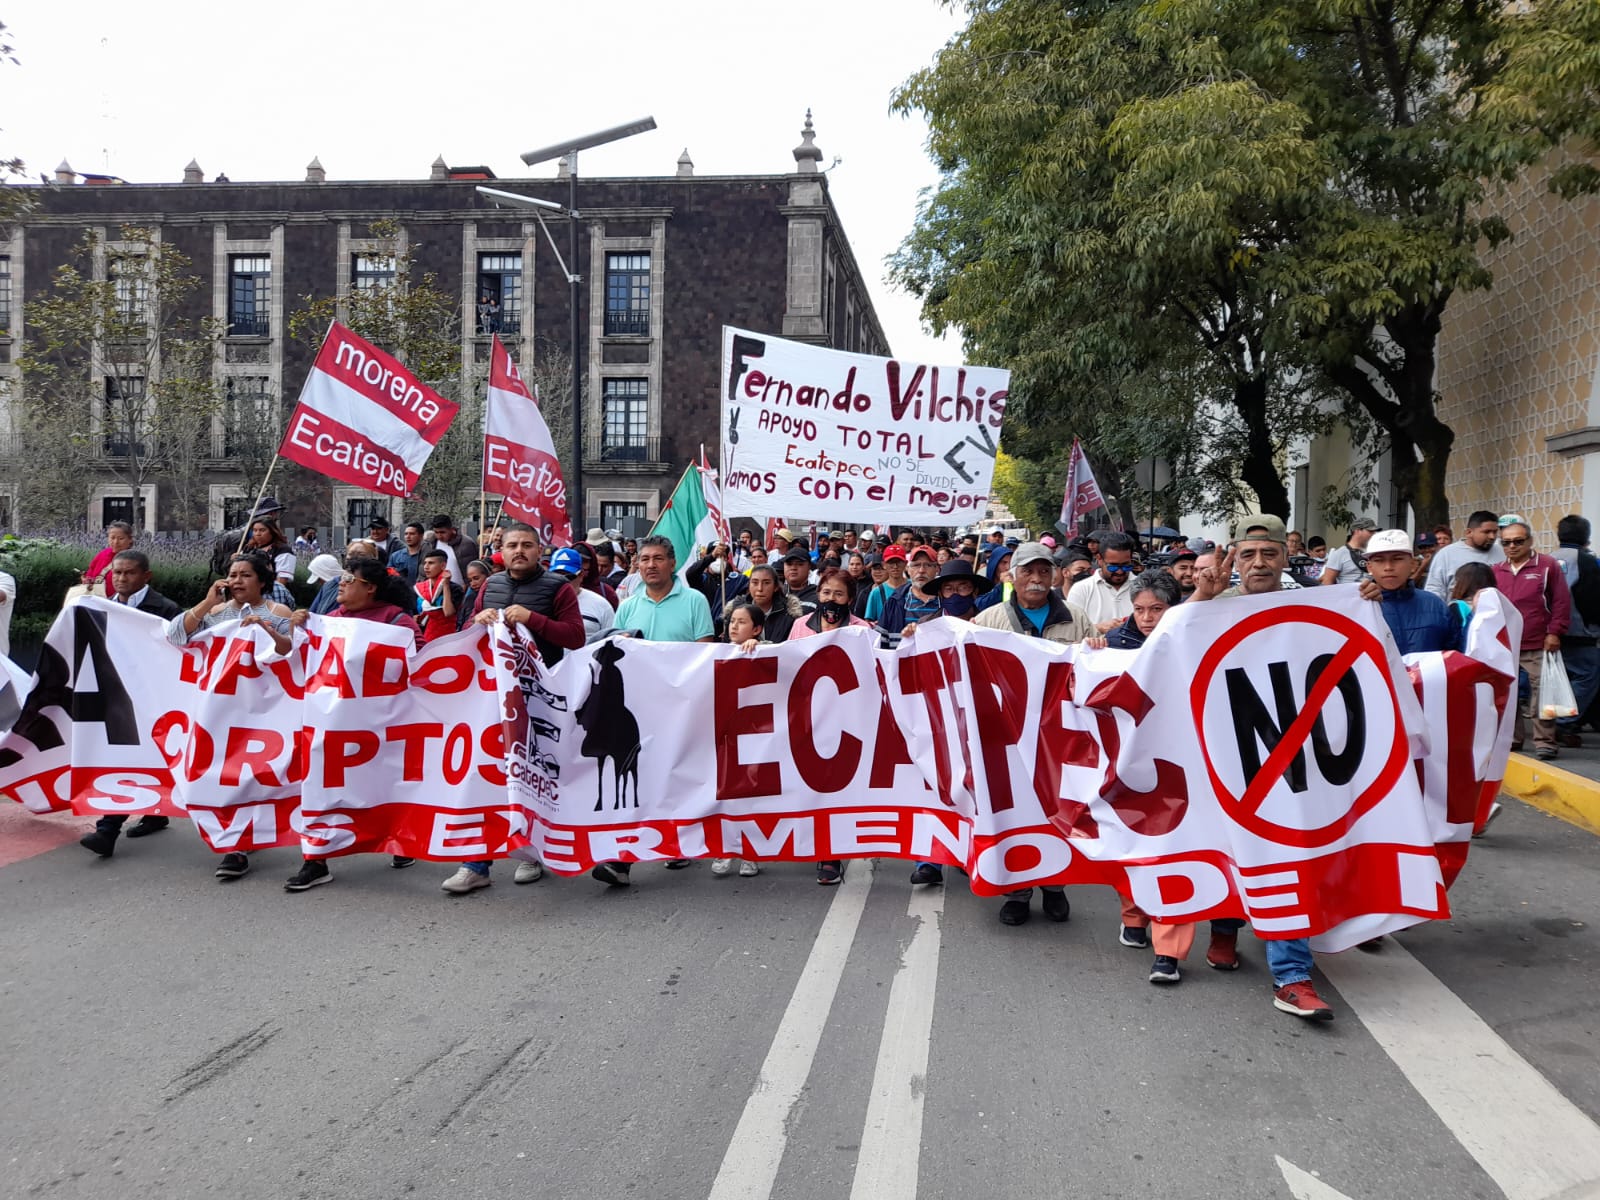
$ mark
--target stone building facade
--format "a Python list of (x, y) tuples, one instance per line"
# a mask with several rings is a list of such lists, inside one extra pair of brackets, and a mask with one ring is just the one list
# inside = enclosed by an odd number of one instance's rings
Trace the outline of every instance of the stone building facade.
[[(77, 175), (63, 162), (55, 184), (30, 187), (32, 211), (0, 240), (0, 390), (17, 386), (16, 360), (27, 339), (28, 304), (89, 229), (112, 241), (124, 226), (139, 226), (180, 249), (209, 287), (197, 289), (194, 316), (210, 316), (227, 326), (213, 370), (229, 394), (261, 395), (291, 408), (315, 349), (286, 336), (289, 316), (305, 297), (345, 296), (395, 270), (373, 232), (373, 222), (396, 221), (401, 253), (459, 300), (463, 365), (486, 364), (491, 335), (497, 333), (524, 367), (546, 346), (569, 349), (569, 284), (530, 209), (498, 207), (474, 190), (480, 183), (566, 205), (568, 179), (498, 179), (485, 167), (449, 168), (441, 158), (417, 181), (333, 182), (316, 159), (301, 182), (250, 183), (210, 180), (191, 162), (181, 183), (139, 184)], [(809, 115), (788, 174), (699, 177), (686, 150), (670, 176), (577, 179), (579, 306), (584, 384), (583, 527), (657, 515), (689, 460), (718, 444), (721, 326), (732, 324), (844, 349), (887, 354), (887, 342), (828, 188)], [(273, 489), (289, 505), (284, 525), (316, 524), (337, 539), (381, 512), (395, 522), (413, 514), (406, 505), (279, 464)], [(219, 417), (206, 470), (211, 526), (220, 527), (249, 504)], [(133, 496), (108, 470), (90, 479), (84, 519), (89, 527), (130, 514)], [(0, 481), (0, 526), (28, 527), (26, 465)], [(168, 529), (166, 489), (157, 471), (140, 496), (145, 527)], [(554, 243), (566, 254), (565, 214), (545, 216)], [(91, 398), (102, 381), (86, 378)]]
[(1600, 198), (1568, 202), (1548, 192), (1548, 174), (1537, 171), (1513, 187), (1507, 209), (1514, 237), (1484, 257), (1494, 276), (1492, 289), (1452, 298), (1440, 342), (1438, 373), (1441, 416), (1457, 434), (1446, 481), (1456, 529), (1474, 508), (1521, 512), (1532, 522), (1537, 546), (1548, 551), (1555, 546), (1555, 526), (1560, 517), (1574, 512), (1600, 523), (1592, 501), (1600, 500)]

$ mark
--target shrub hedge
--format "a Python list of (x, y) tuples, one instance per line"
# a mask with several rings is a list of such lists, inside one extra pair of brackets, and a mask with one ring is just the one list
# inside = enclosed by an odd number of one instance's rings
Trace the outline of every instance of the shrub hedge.
[[(16, 581), (17, 593), (11, 626), (13, 644), (40, 643), (62, 607), (68, 589), (80, 582), (81, 575), (104, 544), (103, 537), (71, 533), (24, 537), (7, 536), (0, 540), (0, 568)], [(212, 548), (211, 539), (177, 539), (148, 535), (138, 538), (134, 546), (150, 558), (153, 575), (152, 586), (182, 606), (196, 604), (212, 581), (209, 564)], [(297, 566), (296, 581), (291, 589), (303, 603), (313, 595), (303, 563)]]

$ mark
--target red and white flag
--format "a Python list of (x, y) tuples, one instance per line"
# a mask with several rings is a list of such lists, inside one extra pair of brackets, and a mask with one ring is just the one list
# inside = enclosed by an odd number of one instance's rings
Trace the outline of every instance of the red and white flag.
[(730, 528), (723, 512), (720, 490), (717, 481), (717, 473), (709, 464), (703, 443), (700, 448), (701, 459), (698, 467), (703, 495), (709, 515), (716, 529), (716, 536), (722, 544), (731, 546), (732, 542)]
[(559, 548), (573, 544), (564, 483), (553, 440), (536, 402), (497, 335), (492, 342), (484, 445), (483, 490), (503, 495), (504, 511), (538, 530), (544, 545)]
[(1069, 470), (1060, 517), (1061, 524), (1069, 534), (1076, 530), (1079, 518), (1106, 505), (1094, 478), (1090, 464), (1083, 452), (1079, 441), (1075, 438), (1072, 449), (1069, 464)]
[(333, 324), (307, 377), (278, 452), (284, 458), (332, 478), (376, 492), (404, 498), (412, 493), (427, 459), (456, 416), (459, 407), (425, 385), (395, 359), (337, 323)]

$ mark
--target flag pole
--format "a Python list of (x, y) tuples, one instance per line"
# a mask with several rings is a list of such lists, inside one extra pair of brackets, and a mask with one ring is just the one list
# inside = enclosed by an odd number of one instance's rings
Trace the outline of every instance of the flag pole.
[(250, 530), (254, 522), (256, 511), (264, 498), (274, 470), (279, 459), (276, 453), (268, 468), (256, 500), (247, 514), (238, 549), (234, 553), (243, 553), (245, 545), (249, 538)]

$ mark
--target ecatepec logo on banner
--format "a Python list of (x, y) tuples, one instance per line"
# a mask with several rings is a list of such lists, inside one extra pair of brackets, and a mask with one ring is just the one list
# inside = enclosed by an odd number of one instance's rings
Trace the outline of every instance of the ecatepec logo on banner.
[[(1305, 607), (1258, 611), (1227, 630), (1204, 656), (1190, 689), (1195, 726), (1211, 783), (1225, 814), (1249, 832), (1276, 843), (1310, 849), (1332, 844), (1387, 795), (1411, 762), (1399, 699), (1386, 669), (1387, 648), (1371, 631), (1337, 612)], [(1290, 645), (1297, 651), (1292, 665), (1280, 652)], [(1330, 804), (1331, 797), (1346, 798), (1346, 804)]]
[(765, 515), (777, 510), (840, 523), (858, 522), (865, 511), (878, 523), (961, 522), (981, 518), (987, 507), (1009, 385), (1009, 371), (974, 366), (936, 366), (831, 350), (725, 326), (723, 342), (722, 454), (724, 510), (731, 515)]

